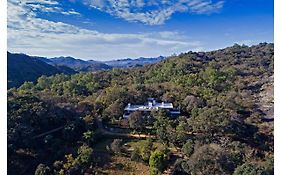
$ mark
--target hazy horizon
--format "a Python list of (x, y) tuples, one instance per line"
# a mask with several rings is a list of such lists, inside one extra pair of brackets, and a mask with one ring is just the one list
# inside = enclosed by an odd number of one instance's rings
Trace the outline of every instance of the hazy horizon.
[[(162, 55), (147, 57), (141, 56), (135, 57), (131, 57), (115, 58), (111, 58), (104, 60), (100, 60), (97, 58), (83, 58), (77, 57), (70, 55), (62, 55), (52, 56), (36, 55), (32, 55), (25, 53), (21, 52), (17, 52), (7, 51), (14, 54), (24, 54), (33, 57), (43, 57), (49, 59), (57, 58), (62, 57), (71, 57), (75, 59), (79, 59), (85, 61), (97, 61), (102, 62), (113, 61), (120, 60), (131, 59), (133, 60), (141, 58), (157, 58), (162, 56), (163, 57), (169, 57), (175, 55), (175, 52), (174, 54), (166, 55)], [(234, 44), (245, 45), (249, 47), (260, 44), (265, 42), (259, 42), (260, 43), (257, 43), (249, 45), (242, 43), (234, 43), (231, 45), (220, 48), (215, 49), (211, 49), (204, 51), (194, 51), (190, 50), (176, 54), (177, 55), (181, 54), (182, 53), (186, 53), (190, 51), (195, 52), (207, 52), (214, 51), (222, 49), (233, 46)], [(274, 42), (266, 42), (267, 43), (272, 44), (270, 43), (274, 44)]]
[(64, 0), (60, 1), (56, 0), (8, 0), (8, 50), (11, 52), (18, 52), (27, 54), (48, 57), (69, 56), (86, 60), (92, 59), (100, 61), (129, 58), (166, 56), (191, 51), (206, 51), (215, 50), (230, 46), (236, 43), (240, 44), (253, 45), (262, 42), (273, 43), (273, 1), (263, 0), (248, 1), (238, 0), (200, 0), (166, 1), (125, 0), (116, 2), (105, 0), (94, 1), (88, 0), (79, 1), (73, 0)]

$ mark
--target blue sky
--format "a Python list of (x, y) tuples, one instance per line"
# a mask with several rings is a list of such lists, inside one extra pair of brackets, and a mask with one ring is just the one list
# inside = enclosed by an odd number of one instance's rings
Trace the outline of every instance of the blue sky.
[(77, 58), (86, 59), (104, 60), (126, 58), (128, 57), (135, 58), (142, 56), (147, 57), (155, 57), (161, 55), (167, 56), (176, 53), (187, 52), (191, 50), (196, 51), (205, 51), (222, 48), (233, 45), (235, 43), (251, 45), (261, 42), (273, 42), (273, 0), (153, 0), (52, 0), (8, 0), (8, 50), (12, 52), (19, 52), (34, 55), (51, 57), (56, 56), (72, 56)]

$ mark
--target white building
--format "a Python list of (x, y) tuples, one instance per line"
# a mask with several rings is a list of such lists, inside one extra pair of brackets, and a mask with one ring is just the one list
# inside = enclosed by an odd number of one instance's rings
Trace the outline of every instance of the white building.
[(140, 111), (146, 114), (150, 113), (151, 111), (156, 110), (162, 109), (167, 110), (170, 115), (173, 116), (178, 116), (180, 115), (180, 111), (174, 108), (172, 103), (167, 103), (163, 102), (159, 103), (153, 98), (148, 98), (148, 102), (143, 105), (133, 105), (130, 103), (125, 107), (124, 112), (123, 118), (128, 118), (130, 114), (131, 113), (136, 111)]

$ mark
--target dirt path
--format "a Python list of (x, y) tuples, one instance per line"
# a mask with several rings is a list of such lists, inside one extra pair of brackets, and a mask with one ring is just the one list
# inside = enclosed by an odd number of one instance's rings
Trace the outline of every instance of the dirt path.
[(124, 137), (139, 138), (155, 138), (155, 136), (153, 135), (139, 134), (123, 133), (117, 133), (108, 131), (104, 131), (102, 132), (106, 135), (115, 136)]
[(97, 119), (98, 129), (99, 127), (100, 131), (102, 131), (103, 134), (112, 136), (123, 137), (139, 138), (155, 138), (155, 136), (154, 135), (140, 134), (123, 133), (122, 133), (111, 131), (110, 131), (107, 129), (105, 129), (102, 123), (102, 120), (101, 119)]
[(49, 131), (43, 133), (35, 136), (31, 138), (34, 139), (39, 138), (46, 135), (56, 132), (64, 128), (64, 126), (60, 126), (62, 127), (59, 127)]
[[(102, 123), (101, 119), (97, 119), (96, 122), (97, 120), (98, 127), (103, 134), (112, 136), (123, 137), (140, 138), (155, 138), (155, 136), (153, 135), (139, 134), (123, 133), (116, 132), (107, 130), (108, 129), (105, 129)], [(58, 131), (64, 128), (64, 126), (63, 126), (56, 128), (52, 130), (42, 133), (31, 138), (34, 139), (39, 138), (44, 136)]]

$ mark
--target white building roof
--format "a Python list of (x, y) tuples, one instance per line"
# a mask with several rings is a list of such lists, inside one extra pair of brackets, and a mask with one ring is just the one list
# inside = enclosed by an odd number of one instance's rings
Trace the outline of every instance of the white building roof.
[(134, 105), (128, 104), (125, 108), (125, 110), (130, 111), (149, 111), (161, 109), (173, 109), (173, 104), (171, 103), (163, 103), (165, 102), (159, 103), (153, 103), (149, 102), (148, 104), (144, 105)]

